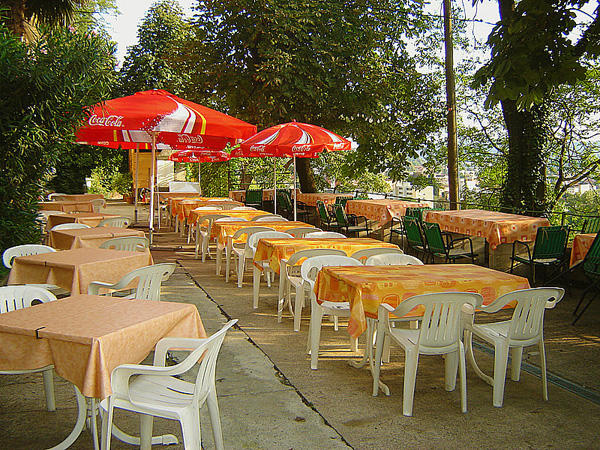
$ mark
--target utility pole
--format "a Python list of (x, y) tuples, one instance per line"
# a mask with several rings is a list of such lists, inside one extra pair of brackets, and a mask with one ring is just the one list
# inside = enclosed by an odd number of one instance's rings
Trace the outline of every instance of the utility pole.
[(451, 0), (443, 0), (444, 12), (445, 57), (446, 96), (447, 106), (447, 130), (448, 136), (447, 140), (448, 162), (448, 177), (449, 191), (450, 209), (458, 209), (458, 191), (459, 187), (458, 172), (457, 138), (456, 121), (455, 77), (453, 67), (453, 43), (452, 32), (451, 9)]

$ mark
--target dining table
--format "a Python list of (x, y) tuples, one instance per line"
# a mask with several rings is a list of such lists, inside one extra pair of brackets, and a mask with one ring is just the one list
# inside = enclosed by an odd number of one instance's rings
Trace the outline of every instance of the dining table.
[(377, 223), (376, 227), (381, 228), (390, 224), (393, 218), (400, 218), (404, 216), (407, 208), (423, 208), (430, 207), (430, 202), (419, 202), (390, 199), (366, 199), (362, 200), (358, 199), (347, 200), (346, 207), (346, 213), (364, 217)]
[(196, 208), (200, 207), (221, 206), (226, 205), (243, 206), (243, 203), (242, 203), (227, 199), (173, 199), (171, 213), (173, 217), (177, 217), (181, 222), (185, 222), (189, 216), (190, 212)]
[(93, 227), (95, 228), (73, 229), (53, 230), (49, 232), (48, 242), (50, 246), (58, 250), (65, 250), (77, 248), (98, 248), (104, 242), (113, 238), (134, 236), (139, 237), (145, 237), (145, 233), (141, 230), (117, 227)]
[(58, 211), (70, 213), (73, 212), (93, 212), (93, 204), (89, 201), (44, 201), (42, 202), (38, 202), (38, 206), (40, 210), (53, 211)]
[(246, 192), (245, 190), (233, 190), (229, 191), (229, 197), (233, 200), (241, 202), (245, 202)]
[(584, 259), (592, 245), (593, 242), (596, 237), (596, 233), (592, 233), (590, 234), (587, 233), (583, 234), (576, 234), (574, 237), (571, 251), (570, 260), (570, 267), (573, 267)]
[(297, 197), (297, 201), (303, 203), (308, 206), (316, 207), (317, 201), (321, 201), (327, 206), (335, 203), (338, 198), (353, 198), (355, 194), (349, 193), (298, 193)]
[(509, 254), (512, 249), (511, 244), (516, 241), (534, 242), (539, 227), (550, 226), (548, 218), (526, 216), (522, 215), (476, 209), (463, 209), (446, 211), (432, 210), (423, 212), (423, 221), (428, 222), (438, 223), (442, 231), (470, 236), (484, 239), (489, 247), (489, 268), (506, 269), (509, 265)]
[(74, 213), (60, 214), (50, 214), (47, 219), (47, 229), (50, 230), (57, 225), (67, 223), (78, 223), (87, 225), (91, 227), (96, 227), (103, 220), (107, 218), (120, 217), (119, 215), (94, 212), (72, 212)]
[(94, 281), (101, 281), (112, 284), (117, 282), (126, 274), (138, 268), (154, 264), (149, 249), (142, 252), (136, 252), (96, 248), (75, 248), (73, 249), (19, 257), (15, 258), (8, 279), (8, 285), (31, 284), (52, 284), (68, 290), (73, 294), (85, 294), (90, 283)]
[[(196, 306), (186, 303), (162, 302), (134, 299), (86, 295), (74, 295), (62, 299), (0, 314), (0, 370), (17, 370), (36, 369), (53, 364), (56, 374), (74, 385), (78, 408), (77, 420), (73, 430), (66, 439), (52, 448), (64, 449), (73, 444), (84, 428), (88, 411), (87, 398), (90, 402), (94, 448), (98, 448), (95, 419), (97, 400), (102, 400), (111, 394), (110, 376), (113, 369), (122, 364), (137, 364), (144, 360), (159, 340), (166, 337), (205, 338), (206, 334)], [(139, 445), (139, 439), (125, 434), (117, 428), (114, 432), (115, 437), (130, 443)], [(152, 438), (154, 443), (166, 442), (177, 443), (177, 439), (171, 435)]]

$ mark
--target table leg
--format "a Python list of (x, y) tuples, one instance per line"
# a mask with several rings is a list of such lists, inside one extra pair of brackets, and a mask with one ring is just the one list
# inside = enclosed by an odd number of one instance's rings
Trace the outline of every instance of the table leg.
[(78, 410), (78, 414), (76, 423), (73, 429), (66, 439), (57, 445), (51, 448), (50, 450), (63, 450), (69, 448), (75, 441), (79, 437), (85, 425), (87, 408), (87, 403), (85, 398), (76, 386), (74, 386), (75, 393)]
[[(373, 374), (374, 368), (374, 357), (373, 353), (374, 345), (374, 335), (377, 322), (373, 319), (367, 317), (367, 339), (365, 345), (365, 350), (362, 358), (357, 361), (353, 360), (349, 361), (349, 365), (356, 368), (362, 368), (368, 363), (371, 374)], [(390, 391), (388, 386), (379, 379), (379, 387), (386, 395), (390, 396)]]

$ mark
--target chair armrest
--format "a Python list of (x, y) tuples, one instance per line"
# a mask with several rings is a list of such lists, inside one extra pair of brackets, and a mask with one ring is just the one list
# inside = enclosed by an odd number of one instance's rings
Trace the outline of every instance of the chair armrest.
[(451, 244), (454, 245), (455, 243), (467, 241), (469, 242), (470, 248), (471, 253), (473, 253), (473, 246), (472, 239), (468, 236), (463, 236), (465, 237), (461, 237), (453, 239), (452, 238)]
[(87, 294), (90, 295), (100, 295), (99, 292), (101, 288), (109, 289), (113, 290), (116, 289), (117, 284), (113, 284), (97, 281), (93, 281), (95, 282), (91, 282), (88, 286)]
[(132, 376), (143, 375), (153, 375), (172, 376), (177, 375), (182, 372), (179, 367), (175, 366), (163, 367), (158, 367), (145, 365), (127, 364), (118, 366), (114, 369), (111, 375), (111, 386), (114, 394), (120, 397), (126, 398), (130, 400), (129, 395), (129, 381)]
[(528, 244), (526, 242), (517, 240), (513, 242), (512, 254), (511, 258), (514, 258), (515, 256), (516, 249), (517, 245), (519, 245), (523, 246), (527, 250), (528, 258), (530, 261), (531, 259), (531, 251)]
[[(166, 358), (168, 350), (188, 351), (192, 351), (199, 346), (205, 343), (208, 339), (204, 338), (194, 339), (184, 338), (186, 339), (171, 337), (166, 337), (159, 340), (155, 347), (153, 365), (157, 367), (164, 367), (166, 363)], [(189, 345), (193, 343), (193, 347)]]

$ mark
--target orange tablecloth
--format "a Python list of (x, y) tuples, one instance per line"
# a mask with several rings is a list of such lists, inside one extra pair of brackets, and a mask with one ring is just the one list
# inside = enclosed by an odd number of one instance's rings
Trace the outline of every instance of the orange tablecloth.
[(425, 202), (413, 202), (389, 199), (370, 199), (368, 200), (349, 200), (346, 205), (346, 209), (347, 213), (360, 216), (364, 216), (368, 219), (376, 221), (382, 226), (391, 221), (393, 217), (400, 217), (404, 215), (407, 208), (413, 207), (414, 208), (431, 206)]
[(96, 199), (104, 199), (104, 196), (101, 194), (65, 194), (60, 196), (62, 202), (63, 201), (76, 201), (74, 202), (82, 201), (86, 201), (84, 202), (90, 201)]
[[(233, 236), (239, 229), (251, 226), (263, 226), (272, 228), (276, 231), (285, 231), (293, 228), (304, 227), (314, 227), (313, 225), (298, 221), (268, 221), (252, 222), (251, 224), (232, 221), (230, 222), (224, 221), (222, 222), (217, 222), (213, 223), (213, 229), (216, 237), (219, 244), (226, 245), (228, 236)], [(247, 235), (244, 235), (231, 242), (242, 243), (246, 242)]]
[(257, 216), (263, 215), (270, 214), (269, 212), (260, 210), (222, 210), (215, 209), (211, 210), (194, 210), (190, 211), (188, 218), (188, 224), (194, 224), (197, 222), (199, 217), (206, 215), (218, 214), (222, 214), (238, 218), (243, 218), (249, 220)]
[(49, 245), (58, 250), (65, 250), (77, 248), (97, 248), (106, 240), (118, 237), (135, 236), (144, 237), (145, 233), (141, 230), (113, 227), (102, 227), (98, 228), (61, 230), (50, 231), (49, 236)]
[(198, 338), (207, 337), (195, 305), (189, 304), (82, 295), (78, 295), (0, 315), (0, 370), (34, 369), (53, 364), (57, 374), (76, 385), (85, 396), (102, 399), (111, 394), (110, 376), (113, 369), (119, 365), (127, 363), (141, 363), (162, 337), (183, 337)]
[(93, 204), (89, 201), (50, 201), (46, 202), (38, 202), (39, 210), (49, 210), (67, 212), (67, 213), (80, 211), (85, 212), (93, 212)]
[(575, 235), (573, 242), (570, 259), (570, 266), (572, 266), (584, 259), (592, 244), (597, 234), (593, 233), (591, 234), (579, 234)]
[[(263, 189), (262, 193), (263, 197), (262, 196), (263, 201), (274, 201), (275, 191), (274, 189)], [(290, 191), (291, 197), (293, 200), (293, 193), (294, 192)], [(295, 191), (299, 193), (299, 189), (296, 188)]]
[[(349, 302), (351, 311), (347, 333), (357, 338), (366, 330), (366, 316), (376, 318), (379, 305), (384, 302), (396, 307), (402, 301), (415, 295), (449, 291), (474, 292), (481, 294), (484, 299), (484, 304), (488, 304), (501, 295), (519, 289), (525, 289), (530, 287), (526, 278), (470, 264), (438, 264), (421, 266), (364, 266), (342, 267), (325, 267), (319, 272), (315, 286), (315, 292), (319, 301)], [(409, 315), (420, 316), (423, 311), (413, 310)]]
[(490, 248), (494, 250), (501, 244), (511, 243), (517, 240), (524, 241), (534, 241), (538, 227), (550, 225), (548, 219), (475, 209), (439, 211), (425, 211), (423, 221), (439, 223), (441, 230), (485, 238), (489, 244)]
[(19, 257), (14, 259), (8, 281), (9, 285), (33, 283), (33, 284), (48, 283), (70, 290), (72, 294), (87, 293), (88, 284), (94, 281), (101, 281), (109, 283), (115, 283), (132, 270), (149, 265), (153, 263), (152, 257), (149, 251), (143, 252), (133, 252), (94, 248), (78, 248), (69, 250)]
[(181, 221), (188, 218), (191, 211), (199, 207), (205, 207), (227, 205), (243, 206), (242, 203), (227, 199), (221, 200), (214, 200), (210, 201), (206, 200), (188, 200), (173, 200), (172, 215), (174, 216), (178, 216)]
[(348, 256), (359, 250), (376, 247), (383, 247), (398, 248), (396, 245), (369, 238), (345, 238), (340, 239), (322, 238), (299, 238), (295, 239), (261, 239), (258, 244), (254, 258), (254, 262), (263, 261), (268, 261), (271, 268), (277, 273), (279, 273), (279, 263), (281, 259), (287, 259), (296, 252), (301, 250), (317, 248), (340, 249), (346, 252)]
[(66, 223), (79, 223), (91, 226), (92, 227), (96, 227), (103, 219), (115, 217), (120, 217), (113, 214), (109, 214), (89, 212), (79, 212), (81, 213), (59, 214), (49, 214), (47, 221), (47, 228), (50, 229), (56, 225)]
[(352, 194), (336, 193), (299, 193), (297, 200), (309, 206), (316, 206), (318, 200), (321, 200), (326, 206), (335, 203), (336, 198), (340, 197), (347, 198), (351, 198), (355, 195)]

